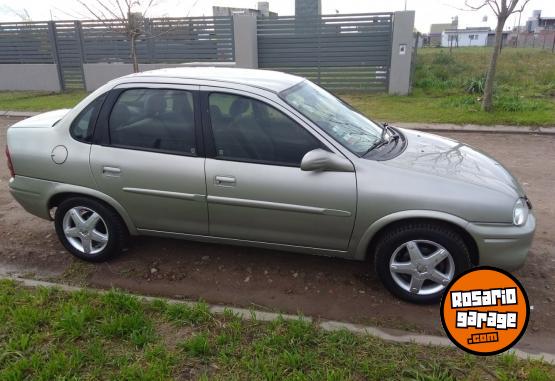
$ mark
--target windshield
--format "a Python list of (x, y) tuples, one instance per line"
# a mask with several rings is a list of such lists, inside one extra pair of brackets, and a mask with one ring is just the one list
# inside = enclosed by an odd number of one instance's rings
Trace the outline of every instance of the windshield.
[(304, 81), (284, 91), (280, 95), (285, 101), (306, 117), (316, 124), (337, 141), (352, 152), (360, 156), (365, 154), (373, 146), (381, 140), (382, 128), (353, 109), (333, 95), (309, 81)]

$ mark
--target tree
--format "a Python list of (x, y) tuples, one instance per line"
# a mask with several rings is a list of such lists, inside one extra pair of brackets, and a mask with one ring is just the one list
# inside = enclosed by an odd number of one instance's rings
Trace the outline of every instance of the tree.
[[(506, 22), (510, 15), (520, 12), (521, 13), (530, 0), (478, 0), (480, 1), (465, 0), (465, 5), (472, 10), (479, 10), (485, 7), (489, 7), (497, 17), (497, 22), (494, 47), (487, 73), (482, 103), (482, 109), (487, 112), (492, 111), (493, 105), (493, 90), (498, 58), (501, 51), (502, 46), (503, 30)], [(521, 7), (517, 8), (518, 3), (521, 3)]]
[(113, 32), (125, 35), (128, 39), (130, 46), (130, 55), (133, 65), (133, 71), (138, 73), (139, 69), (137, 56), (136, 45), (138, 37), (144, 34), (144, 19), (150, 9), (158, 4), (156, 0), (99, 0), (91, 1), (77, 0), (78, 3), (93, 17)]

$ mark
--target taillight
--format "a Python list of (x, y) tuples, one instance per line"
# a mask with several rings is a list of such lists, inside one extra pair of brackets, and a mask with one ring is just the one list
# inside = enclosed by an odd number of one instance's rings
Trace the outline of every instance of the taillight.
[(8, 168), (10, 173), (10, 177), (15, 177), (15, 174), (13, 165), (8, 147), (9, 146), (6, 146), (5, 151), (7, 162)]

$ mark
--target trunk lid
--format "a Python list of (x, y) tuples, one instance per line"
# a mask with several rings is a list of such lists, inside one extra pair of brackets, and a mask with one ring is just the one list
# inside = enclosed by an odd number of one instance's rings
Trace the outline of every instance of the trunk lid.
[(11, 126), (11, 128), (48, 128), (53, 126), (57, 122), (63, 118), (71, 109), (61, 109), (58, 110), (42, 113), (32, 117), (23, 120), (18, 122)]

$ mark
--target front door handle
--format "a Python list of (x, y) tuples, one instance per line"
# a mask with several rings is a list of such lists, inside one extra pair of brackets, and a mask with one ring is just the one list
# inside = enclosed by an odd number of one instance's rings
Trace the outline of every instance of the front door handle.
[(102, 168), (102, 174), (106, 176), (119, 176), (121, 173), (121, 169), (116, 167), (112, 167), (106, 166)]
[(235, 177), (229, 176), (215, 176), (215, 184), (219, 186), (233, 186), (236, 184), (236, 180)]

